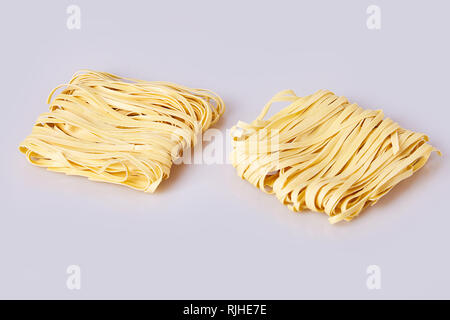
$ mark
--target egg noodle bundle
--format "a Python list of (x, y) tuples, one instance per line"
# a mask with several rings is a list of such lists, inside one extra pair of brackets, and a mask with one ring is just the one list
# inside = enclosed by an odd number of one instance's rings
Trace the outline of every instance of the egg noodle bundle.
[[(334, 223), (344, 220), (348, 221), (358, 215), (363, 208), (374, 204), (400, 181), (410, 176), (425, 164), (432, 152), (437, 150), (427, 143), (428, 139), (426, 135), (404, 129), (390, 119), (384, 117), (382, 110), (364, 110), (355, 104), (349, 103), (345, 97), (339, 97), (324, 89), (305, 97), (298, 97), (291, 89), (276, 94), (264, 108), (256, 120), (249, 124), (240, 122), (232, 128), (233, 148), (231, 160), (239, 175), (266, 193), (275, 194), (278, 199), (292, 210), (297, 212), (307, 209), (328, 214), (330, 223)], [(291, 104), (267, 120), (263, 119), (273, 103), (285, 100)]]
[[(85, 70), (76, 73), (68, 84), (59, 86), (52, 91), (49, 97), (50, 111), (39, 115), (31, 134), (22, 142), (19, 148), (32, 164), (70, 175), (78, 175), (87, 177), (92, 180), (122, 184), (142, 191), (153, 192), (163, 179), (168, 178), (173, 159), (181, 156), (184, 149), (196, 143), (196, 136), (215, 123), (224, 112), (224, 104), (220, 97), (210, 91), (202, 89), (194, 89), (166, 82), (151, 82), (119, 77), (108, 73)], [(59, 88), (63, 90), (52, 99)]]

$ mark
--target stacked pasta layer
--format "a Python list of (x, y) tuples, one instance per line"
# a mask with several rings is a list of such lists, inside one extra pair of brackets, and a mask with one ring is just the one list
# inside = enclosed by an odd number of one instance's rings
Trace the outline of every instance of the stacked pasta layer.
[[(411, 175), (425, 164), (432, 152), (437, 150), (427, 143), (428, 139), (426, 135), (404, 129), (390, 119), (384, 117), (382, 110), (364, 110), (355, 104), (349, 103), (345, 97), (339, 97), (324, 89), (305, 97), (297, 97), (293, 91), (288, 90), (279, 93), (272, 98), (255, 121), (249, 124), (240, 121), (232, 130), (233, 146), (231, 160), (239, 175), (263, 191), (275, 195), (284, 204), (294, 211), (301, 211), (307, 209), (328, 214), (330, 223), (353, 219), (364, 208), (375, 203), (398, 183)], [(287, 101), (292, 103), (266, 121), (264, 118), (273, 102)]]
[[(83, 176), (93, 180), (122, 184), (142, 191), (153, 192), (164, 178), (168, 178), (173, 159), (180, 156), (185, 148), (195, 144), (197, 135), (215, 123), (224, 112), (224, 102), (215, 94), (205, 89), (193, 89), (165, 82), (150, 82), (119, 77), (108, 73), (89, 71), (83, 71), (74, 75), (69, 84), (60, 86), (53, 90), (49, 97), (50, 111), (39, 116), (31, 133), (21, 144), (19, 148), (27, 157), (31, 163), (54, 171)], [(61, 92), (52, 98), (58, 88), (63, 88)]]

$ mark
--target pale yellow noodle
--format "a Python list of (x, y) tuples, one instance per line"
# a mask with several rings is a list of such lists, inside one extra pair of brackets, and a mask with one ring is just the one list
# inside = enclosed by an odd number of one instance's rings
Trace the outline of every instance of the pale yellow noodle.
[[(411, 175), (425, 164), (432, 152), (437, 150), (427, 143), (428, 139), (426, 135), (404, 129), (390, 119), (384, 117), (382, 110), (365, 110), (354, 104), (349, 103), (345, 97), (339, 97), (324, 89), (305, 97), (298, 97), (291, 89), (279, 93), (272, 98), (255, 121), (249, 124), (241, 122), (232, 128), (233, 146), (231, 160), (239, 175), (263, 191), (276, 196), (284, 204), (294, 211), (301, 211), (307, 209), (328, 214), (330, 223), (353, 219), (364, 208), (375, 203), (398, 183)], [(291, 104), (265, 121), (264, 118), (272, 103), (286, 100)]]
[[(45, 167), (49, 170), (87, 177), (92, 180), (122, 184), (142, 191), (153, 192), (164, 178), (168, 178), (173, 160), (182, 154), (184, 149), (196, 143), (196, 136), (214, 124), (224, 112), (225, 108), (222, 99), (211, 91), (186, 87), (166, 82), (152, 81), (152, 82), (120, 77), (108, 73), (86, 70), (76, 73), (68, 84), (59, 86), (52, 91), (48, 100), (50, 106), (49, 111), (40, 115), (36, 122), (31, 134), (21, 143), (19, 149), (33, 165)], [(55, 92), (61, 88), (61, 92), (55, 96)]]

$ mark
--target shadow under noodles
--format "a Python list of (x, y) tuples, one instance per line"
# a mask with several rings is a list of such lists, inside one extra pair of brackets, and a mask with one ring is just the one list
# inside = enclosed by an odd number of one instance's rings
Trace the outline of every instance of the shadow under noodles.
[(357, 221), (360, 221), (364, 216), (368, 214), (387, 207), (394, 202), (409, 192), (407, 191), (415, 188), (419, 188), (421, 180), (431, 179), (432, 175), (438, 174), (438, 170), (442, 168), (442, 162), (440, 158), (436, 159), (436, 155), (434, 156), (432, 155), (425, 165), (417, 171), (411, 176), (400, 182), (392, 188), (389, 192), (379, 199), (377, 203), (372, 206), (367, 207), (362, 210), (359, 215), (349, 222), (345, 221), (335, 224), (339, 226), (349, 224), (353, 224)]

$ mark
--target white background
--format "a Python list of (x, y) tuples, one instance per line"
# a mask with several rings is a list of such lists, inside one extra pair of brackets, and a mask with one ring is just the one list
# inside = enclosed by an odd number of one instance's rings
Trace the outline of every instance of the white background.
[[(2, 77), (1, 171), (0, 258), (0, 298), (203, 298), (296, 299), (305, 298), (450, 298), (449, 215), (448, 209), (450, 170), (448, 163), (450, 123), (448, 91), (450, 48), (448, 42), (450, 5), (448, 1), (271, 1), (9, 1), (2, 5), (0, 24)], [(37, 116), (48, 109), (44, 101), (52, 88), (68, 81), (73, 73), (84, 67), (147, 80), (166, 80), (194, 87), (210, 88), (225, 100), (227, 111), (217, 127), (224, 132), (239, 120), (252, 121), (273, 94), (283, 89), (293, 89), (300, 97), (325, 87), (367, 108), (379, 108), (405, 128), (426, 133), (445, 156), (433, 155), (427, 165), (414, 176), (398, 185), (374, 207), (367, 209), (354, 222), (329, 225), (326, 215), (314, 213), (293, 214), (273, 197), (264, 194), (238, 177), (231, 165), (186, 165), (173, 167), (170, 179), (163, 182), (155, 194), (141, 193), (128, 188), (50, 172), (30, 165), (16, 147), (28, 135)], [(79, 265), (82, 271), (81, 290), (68, 291), (66, 267), (73, 264)], [(366, 268), (373, 263), (381, 267), (381, 290), (368, 290)], [(73, 3), (81, 8), (81, 30), (68, 30), (66, 7)], [(381, 30), (368, 30), (366, 8), (373, 3), (381, 8)]]

